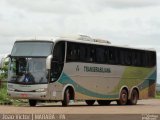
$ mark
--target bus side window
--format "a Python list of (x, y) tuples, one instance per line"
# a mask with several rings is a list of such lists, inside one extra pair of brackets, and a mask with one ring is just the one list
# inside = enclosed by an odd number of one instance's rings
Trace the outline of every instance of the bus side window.
[(96, 46), (95, 45), (92, 45), (88, 46), (88, 62), (90, 62), (95, 63), (96, 61)]
[(152, 52), (152, 67), (156, 65), (156, 53), (154, 52)]
[(104, 63), (105, 61), (105, 47), (99, 46), (97, 46), (96, 49), (96, 62), (99, 63)]
[(80, 60), (79, 59), (79, 45), (77, 43), (73, 43), (69, 42), (67, 44), (67, 62), (72, 62)]
[(121, 47), (120, 52), (120, 64), (123, 65), (125, 64), (124, 59), (125, 58), (124, 53), (124, 51)]
[(149, 51), (148, 54), (149, 61), (148, 59), (149, 62), (148, 63), (149, 68), (150, 67), (152, 67), (156, 65), (156, 53), (154, 52)]
[(80, 45), (79, 49), (80, 51), (80, 61), (85, 62), (91, 62), (92, 61), (91, 52), (91, 47), (89, 45), (81, 44)]
[(86, 62), (92, 62), (93, 60), (91, 53), (91, 46), (90, 45), (86, 45), (86, 50), (85, 54)]
[(107, 63), (108, 65), (109, 61), (109, 51), (108, 47), (105, 47), (105, 54), (104, 52), (105, 59), (105, 63)]
[(132, 65), (135, 66), (136, 66), (136, 57), (135, 50), (133, 50), (132, 53)]
[(131, 60), (132, 62), (131, 55), (131, 50), (127, 49), (125, 49), (125, 55), (124, 53), (125, 57), (125, 65), (131, 65)]
[(139, 51), (137, 51), (136, 56), (137, 62), (137, 66), (141, 66), (141, 55)]
[(115, 64), (120, 64), (120, 55), (119, 48), (115, 48)]
[(113, 62), (113, 52), (111, 48), (109, 46), (109, 59), (108, 59), (110, 64), (114, 63)]
[(66, 57), (67, 62), (70, 62), (74, 60), (74, 55), (73, 57), (74, 52), (74, 48), (73, 43), (68, 42), (67, 45), (67, 59)]
[(85, 62), (85, 59), (86, 49), (81, 43), (79, 48), (80, 52), (79, 55), (80, 53), (80, 61)]
[(143, 67), (147, 67), (147, 59), (146, 52), (144, 51), (142, 51), (142, 65)]

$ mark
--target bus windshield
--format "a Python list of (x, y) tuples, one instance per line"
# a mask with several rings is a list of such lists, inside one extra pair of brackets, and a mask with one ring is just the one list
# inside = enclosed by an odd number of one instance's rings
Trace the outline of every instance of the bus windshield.
[(11, 56), (22, 56), (37, 57), (45, 57), (51, 54), (53, 43), (51, 42), (42, 42), (36, 41), (38, 42), (33, 41), (35, 42), (27, 41), (28, 42), (24, 41), (26, 42), (22, 41), (17, 42), (15, 43), (11, 53)]
[(8, 82), (12, 83), (27, 84), (42, 84), (47, 83), (47, 77), (46, 79), (47, 74), (46, 65), (46, 59), (44, 58), (11, 58), (10, 66), (9, 71), (9, 77)]

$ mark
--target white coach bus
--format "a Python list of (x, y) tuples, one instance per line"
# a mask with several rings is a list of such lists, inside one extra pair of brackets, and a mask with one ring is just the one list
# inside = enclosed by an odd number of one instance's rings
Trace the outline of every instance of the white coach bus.
[(113, 101), (117, 101), (117, 105), (126, 105), (128, 104), (133, 105), (137, 104), (137, 100), (141, 99), (152, 98), (155, 96), (155, 91), (157, 71), (156, 62), (156, 51), (153, 50), (139, 49), (127, 47), (116, 46), (102, 40), (93, 39), (87, 36), (80, 35), (76, 37), (64, 37), (56, 39), (51, 39), (45, 40), (41, 39), (37, 40), (32, 39), (28, 40), (17, 40), (14, 45), (12, 51), (10, 55), (10, 61), (8, 75), (8, 94), (11, 98), (20, 99), (29, 99), (29, 106), (36, 106), (38, 101), (62, 101), (62, 105), (65, 106), (69, 105), (70, 100), (82, 100), (86, 101), (87, 105), (93, 105), (97, 101), (99, 105), (109, 105)]

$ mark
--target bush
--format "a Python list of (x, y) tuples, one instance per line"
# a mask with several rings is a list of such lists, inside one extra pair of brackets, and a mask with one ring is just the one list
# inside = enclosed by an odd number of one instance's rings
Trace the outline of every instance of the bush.
[(0, 104), (12, 104), (12, 100), (8, 98), (7, 93), (7, 84), (5, 83), (1, 85), (0, 92)]

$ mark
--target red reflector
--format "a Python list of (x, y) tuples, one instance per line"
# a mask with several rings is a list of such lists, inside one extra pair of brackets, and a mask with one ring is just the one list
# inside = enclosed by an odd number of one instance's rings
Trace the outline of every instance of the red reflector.
[(28, 95), (26, 94), (20, 94), (21, 97), (28, 97)]

